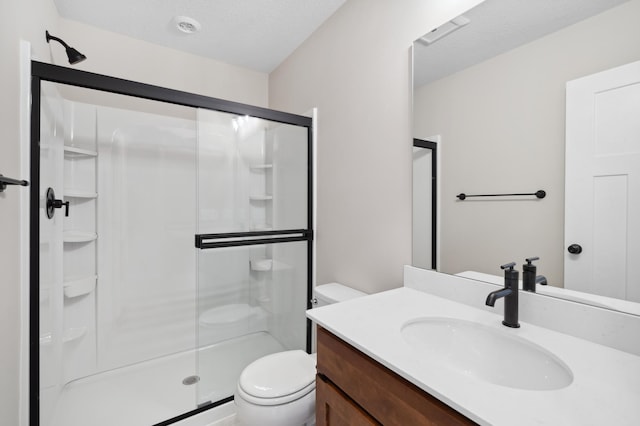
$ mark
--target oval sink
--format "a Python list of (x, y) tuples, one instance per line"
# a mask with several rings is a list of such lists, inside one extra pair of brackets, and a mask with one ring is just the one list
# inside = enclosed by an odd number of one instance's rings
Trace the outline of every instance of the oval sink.
[(489, 327), (469, 321), (442, 317), (429, 317), (412, 320), (403, 325), (401, 331), (403, 339), (411, 346), (430, 358), (463, 374), (481, 379), (497, 385), (526, 390), (554, 390), (564, 388), (573, 382), (573, 375), (569, 367), (556, 356), (545, 349), (529, 341)]

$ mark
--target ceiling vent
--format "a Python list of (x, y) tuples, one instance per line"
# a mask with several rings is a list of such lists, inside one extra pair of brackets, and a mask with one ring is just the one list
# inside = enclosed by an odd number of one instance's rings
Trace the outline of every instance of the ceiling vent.
[(188, 34), (192, 34), (197, 32), (201, 29), (201, 25), (199, 22), (192, 18), (184, 16), (176, 16), (174, 19), (175, 24), (177, 29), (182, 32)]

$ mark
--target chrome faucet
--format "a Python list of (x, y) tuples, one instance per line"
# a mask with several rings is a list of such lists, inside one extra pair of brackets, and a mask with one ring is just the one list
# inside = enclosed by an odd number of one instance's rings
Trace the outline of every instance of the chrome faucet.
[(501, 269), (505, 270), (505, 288), (492, 292), (487, 296), (486, 303), (487, 306), (494, 306), (497, 299), (504, 297), (504, 319), (501, 324), (509, 327), (516, 328), (520, 327), (518, 320), (518, 297), (519, 291), (518, 287), (519, 283), (519, 271), (512, 269), (516, 265), (515, 261), (501, 266)]
[(542, 275), (536, 275), (536, 265), (533, 265), (532, 262), (539, 259), (539, 257), (533, 257), (525, 259), (527, 263), (523, 265), (523, 290), (532, 292), (536, 292), (536, 284), (547, 285), (547, 279)]

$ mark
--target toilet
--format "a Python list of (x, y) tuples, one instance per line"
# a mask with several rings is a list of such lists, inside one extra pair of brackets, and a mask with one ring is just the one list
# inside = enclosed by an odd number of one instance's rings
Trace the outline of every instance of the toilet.
[[(311, 426), (315, 425), (315, 394), (316, 354), (309, 354), (301, 350), (291, 350), (268, 355), (257, 360), (247, 366), (240, 375), (234, 396), (236, 408), (236, 420), (240, 425), (249, 426)], [(315, 287), (313, 303), (314, 308), (340, 302), (366, 295), (362, 292), (337, 283), (331, 283)]]

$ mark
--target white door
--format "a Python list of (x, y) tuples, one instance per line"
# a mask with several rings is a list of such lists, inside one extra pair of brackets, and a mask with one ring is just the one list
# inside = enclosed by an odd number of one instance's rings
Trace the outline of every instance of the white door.
[(640, 274), (634, 269), (640, 261), (640, 61), (568, 82), (567, 93), (565, 213), (565, 288), (622, 299), (640, 302)]

